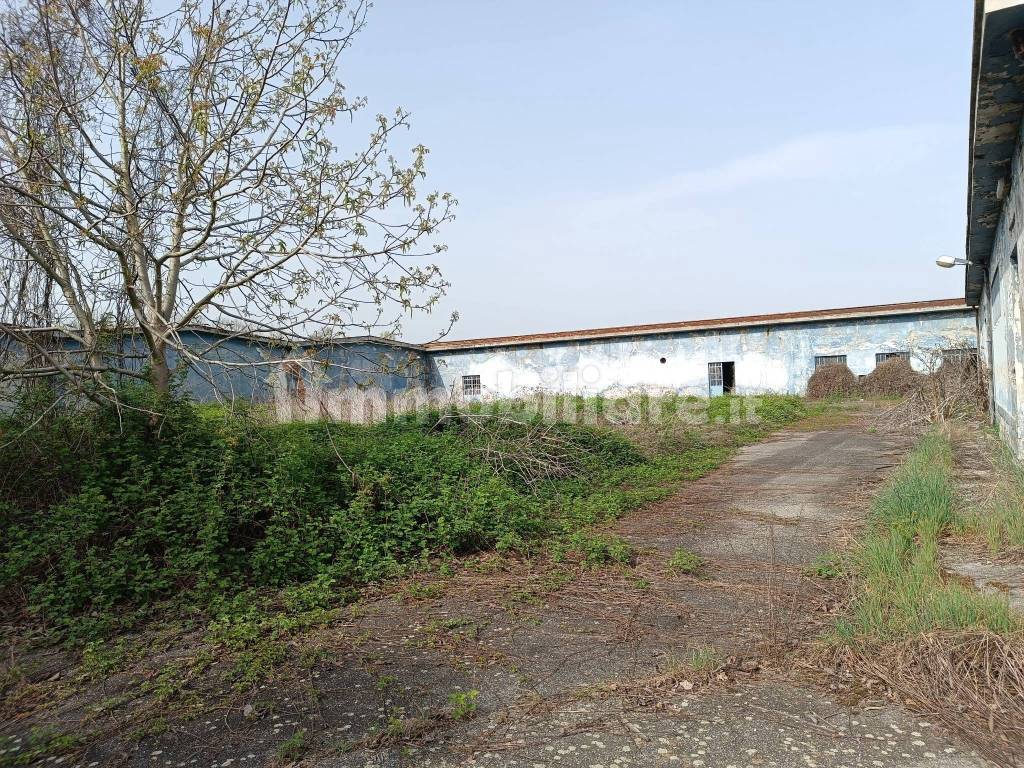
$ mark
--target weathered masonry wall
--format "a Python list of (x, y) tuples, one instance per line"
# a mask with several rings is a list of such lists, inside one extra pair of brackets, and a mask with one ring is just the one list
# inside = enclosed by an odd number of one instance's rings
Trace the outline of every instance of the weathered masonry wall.
[(1024, 460), (1024, 312), (1018, 255), (1024, 227), (1024, 197), (1021, 118), (1024, 113), (1024, 62), (1017, 50), (1024, 23), (1024, 0), (976, 0), (972, 66), (966, 255), (965, 300), (978, 308), (980, 355), (991, 371), (991, 416), (1002, 437), (1018, 456)]
[[(188, 361), (184, 388), (200, 401), (231, 400), (269, 401), (277, 394), (295, 390), (299, 378), (305, 391), (320, 389), (334, 391), (372, 391), (389, 395), (427, 387), (430, 365), (424, 351), (408, 346), (391, 344), (381, 340), (357, 340), (289, 346), (242, 338), (223, 339), (211, 334), (189, 332), (182, 335), (184, 340), (202, 359)], [(179, 362), (175, 356), (170, 364)]]
[[(297, 391), (370, 392), (384, 396), (429, 389), (432, 366), (427, 353), (420, 347), (373, 337), (354, 338), (330, 342), (295, 344), (252, 335), (202, 329), (188, 329), (181, 332), (181, 342), (187, 353), (169, 349), (168, 362), (181, 389), (199, 402), (233, 401), (270, 402), (280, 395)], [(145, 364), (147, 351), (140, 337), (127, 333), (109, 352), (127, 370), (141, 370)], [(81, 357), (77, 344), (68, 338), (52, 340), (53, 350), (72, 357)]]
[(991, 390), (992, 418), (1000, 433), (1018, 456), (1024, 457), (1024, 315), (1022, 311), (1022, 291), (1018, 254), (1024, 245), (1022, 238), (1024, 219), (1024, 135), (1019, 134), (1011, 166), (1011, 184), (1000, 215), (982, 289), (979, 318), (982, 358), (991, 370)]
[[(673, 391), (704, 396), (709, 394), (708, 363), (734, 362), (736, 394), (753, 394), (771, 392), (802, 393), (814, 368), (816, 355), (846, 355), (849, 367), (857, 374), (866, 374), (875, 368), (877, 353), (904, 351), (917, 352), (940, 347), (976, 347), (977, 330), (974, 310), (964, 308), (938, 312), (813, 322), (784, 323), (722, 329), (674, 332), (655, 335), (498, 346), (432, 352), (437, 383), (456, 392), (461, 390), (463, 376), (480, 376), (481, 394), (500, 397), (520, 394), (534, 389), (585, 394), (611, 393), (638, 388)], [(921, 370), (923, 359), (912, 358), (912, 365)]]

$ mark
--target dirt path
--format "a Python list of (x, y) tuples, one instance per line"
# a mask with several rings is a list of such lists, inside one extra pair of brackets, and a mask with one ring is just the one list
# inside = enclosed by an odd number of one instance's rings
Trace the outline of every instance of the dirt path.
[[(789, 431), (743, 450), (732, 462), (667, 500), (624, 518), (610, 530), (633, 542), (640, 554), (633, 568), (584, 569), (493, 557), (481, 558), (447, 578), (420, 582), (403, 596), (385, 595), (359, 603), (347, 624), (316, 632), (308, 647), (318, 652), (299, 682), (263, 687), (251, 701), (247, 716), (236, 710), (172, 728), (121, 758), (132, 765), (262, 765), (273, 759), (287, 737), (306, 729), (305, 764), (323, 766), (707, 766), (974, 766), (984, 764), (924, 719), (860, 691), (855, 704), (849, 691), (829, 691), (824, 677), (795, 663), (802, 650), (829, 625), (836, 602), (829, 583), (807, 574), (815, 557), (843, 541), (861, 519), (871, 490), (906, 451), (906, 441), (875, 434), (857, 423), (816, 431)], [(679, 546), (700, 554), (706, 562), (696, 575), (675, 574), (666, 563)], [(477, 706), (475, 717), (452, 719), (448, 713), (461, 696)], [(695, 657), (714, 672), (692, 670)]]

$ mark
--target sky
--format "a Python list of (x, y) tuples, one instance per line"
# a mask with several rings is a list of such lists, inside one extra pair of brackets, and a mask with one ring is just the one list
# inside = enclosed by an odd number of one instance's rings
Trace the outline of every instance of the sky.
[(451, 339), (954, 297), (963, 295), (963, 269), (941, 270), (933, 263), (938, 254), (964, 254), (972, 3), (968, 0), (861, 0), (853, 4), (813, 0), (546, 0), (376, 0), (366, 26), (342, 64), (350, 93), (367, 97), (372, 111), (389, 112), (400, 105), (412, 113), (408, 142), (429, 146), (428, 177), (420, 189), (450, 191), (459, 201), (456, 219), (440, 234), (449, 249), (436, 260), (452, 286), (437, 310), (404, 320), (402, 338), (420, 343), (438, 336), (452, 310), (461, 314)]

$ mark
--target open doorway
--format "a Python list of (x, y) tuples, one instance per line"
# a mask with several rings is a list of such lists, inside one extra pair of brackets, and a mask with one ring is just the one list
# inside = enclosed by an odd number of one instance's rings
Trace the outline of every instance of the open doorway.
[(732, 394), (735, 389), (735, 363), (732, 361), (717, 362), (709, 363), (708, 370), (709, 393), (711, 397), (726, 394)]

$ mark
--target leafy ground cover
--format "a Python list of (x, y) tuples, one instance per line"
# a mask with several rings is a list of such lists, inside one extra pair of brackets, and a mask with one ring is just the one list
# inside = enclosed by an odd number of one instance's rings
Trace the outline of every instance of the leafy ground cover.
[[(743, 445), (809, 413), (800, 398), (771, 396), (755, 399), (565, 400), (562, 419), (533, 419), (516, 402), (480, 406), (457, 412), (400, 416), (376, 425), (313, 423), (275, 424), (254, 413), (235, 414), (186, 402), (163, 403), (164, 419), (151, 418), (144, 398), (120, 412), (63, 413), (26, 407), (2, 424), (4, 437), (31, 434), (31, 440), (7, 441), (0, 453), (3, 602), (7, 627), (15, 631), (10, 664), (3, 669), (1, 718), (24, 720), (18, 752), (0, 753), (0, 766), (29, 753), (76, 754), (111, 735), (138, 741), (251, 693), (267, 682), (316, 668), (326, 650), (315, 638), (358, 615), (363, 590), (395, 590), (401, 600), (430, 600), (448, 588), (459, 569), (500, 567), (502, 559), (536, 559), (545, 575), (527, 594), (509, 594), (510, 611), (559, 589), (583, 568), (631, 569), (633, 548), (602, 525), (718, 467)], [(89, 718), (73, 735), (55, 728), (40, 707), (50, 697), (81, 697)], [(465, 697), (437, 710), (440, 718), (468, 717), (475, 701)], [(123, 680), (95, 701), (86, 691), (110, 678)], [(459, 625), (444, 635), (471, 634), (475, 627)]]
[(126, 409), (36, 413), (39, 404), (28, 404), (1, 425), (6, 444), (0, 452), (0, 538), (0, 581), (5, 609), (20, 621), (35, 621), (56, 637), (85, 643), (135, 625), (162, 607), (207, 621), (248, 614), (256, 594), (293, 607), (321, 608), (328, 594), (337, 600), (360, 585), (394, 577), (435, 560), (491, 549), (530, 553), (553, 542), (559, 550), (582, 551), (591, 562), (629, 559), (622, 549), (580, 533), (639, 505), (665, 496), (678, 481), (700, 476), (725, 461), (737, 447), (805, 414), (799, 398), (772, 395), (752, 402), (726, 397), (703, 401), (670, 398), (657, 401), (657, 414), (623, 426), (612, 420), (622, 405), (614, 401), (573, 399), (565, 414), (596, 413), (595, 423), (551, 422), (517, 412), (514, 405), (478, 406), (461, 413), (403, 415), (372, 426), (324, 422), (275, 424), (253, 412), (235, 414), (182, 401), (160, 403), (161, 418), (153, 418), (145, 394), (136, 393)]

